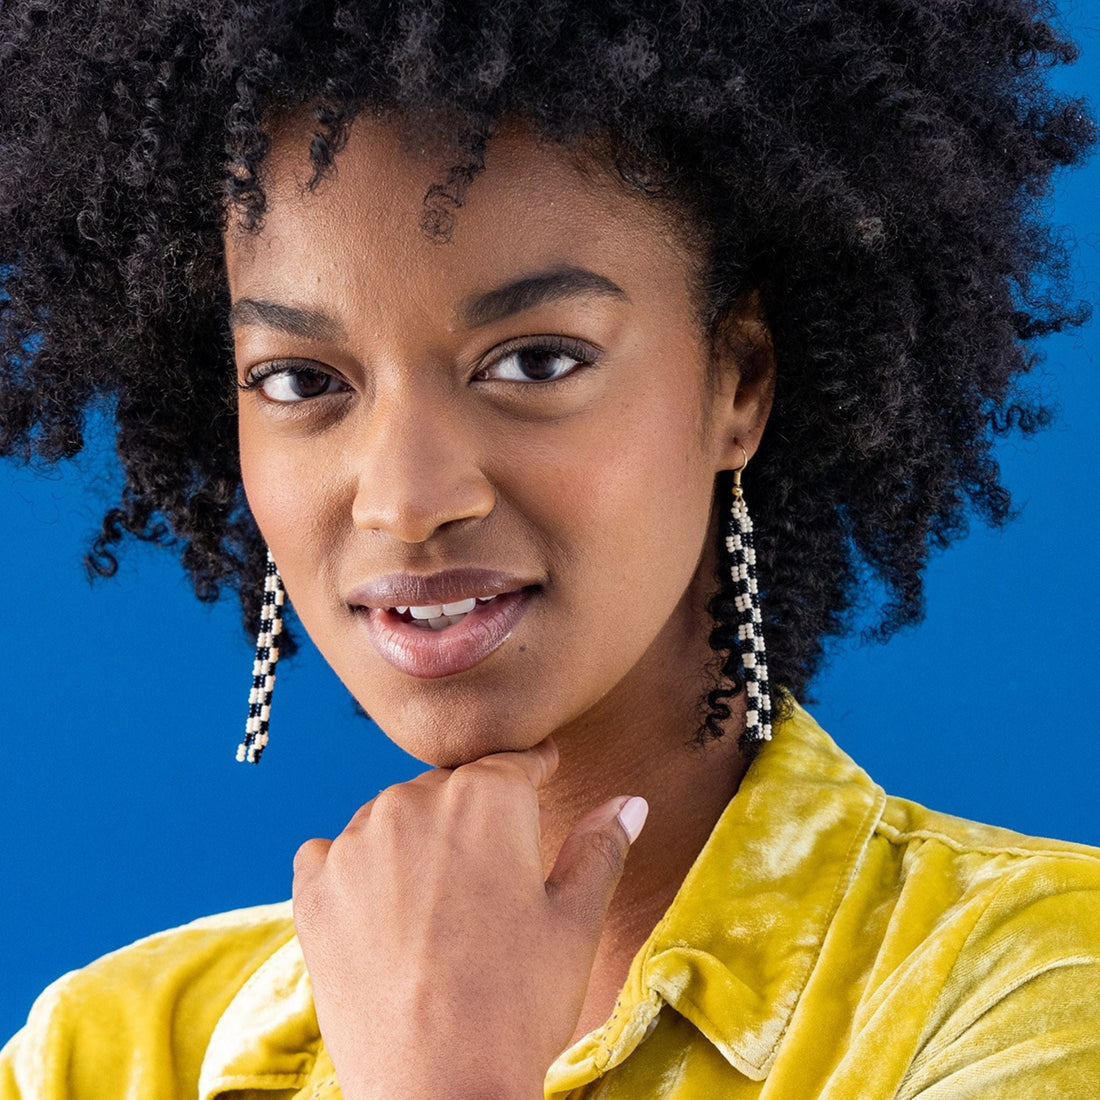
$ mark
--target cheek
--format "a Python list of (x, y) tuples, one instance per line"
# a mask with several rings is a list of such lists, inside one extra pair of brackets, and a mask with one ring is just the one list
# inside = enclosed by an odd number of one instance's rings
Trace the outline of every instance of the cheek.
[(669, 392), (626, 399), (613, 417), (602, 417), (599, 429), (576, 440), (559, 462), (547, 499), (559, 501), (560, 529), (569, 529), (571, 557), (584, 563), (580, 574), (586, 578), (581, 596), (587, 607), (639, 630), (651, 628), (650, 618), (670, 615), (694, 575), (708, 530), (715, 475), (700, 440), (697, 407), (693, 401)]
[(238, 412), (238, 437), (242, 483), (250, 510), (269, 546), (279, 542), (279, 532), (295, 509), (294, 492), (287, 493), (287, 487), (296, 485), (281, 450), (271, 446), (255, 414), (243, 408)]
[(278, 565), (296, 606), (308, 600), (308, 589), (300, 580), (319, 575), (318, 566), (326, 559), (322, 548), (336, 538), (336, 519), (338, 487), (335, 483), (334, 466), (319, 453), (315, 442), (281, 439), (258, 423), (259, 415), (242, 410), (239, 419), (239, 439), (242, 482), (251, 512)]

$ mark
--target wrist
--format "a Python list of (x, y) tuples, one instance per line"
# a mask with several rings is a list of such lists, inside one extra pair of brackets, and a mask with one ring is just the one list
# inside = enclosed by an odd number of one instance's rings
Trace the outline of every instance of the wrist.
[(493, 1073), (488, 1067), (489, 1059), (479, 1054), (477, 1067), (465, 1072), (452, 1061), (441, 1065), (428, 1067), (421, 1064), (414, 1067), (406, 1065), (396, 1072), (390, 1067), (346, 1075), (340, 1066), (336, 1066), (337, 1077), (344, 1100), (427, 1100), (525, 1100), (544, 1100), (543, 1074), (535, 1082), (529, 1074), (524, 1075), (501, 1066)]

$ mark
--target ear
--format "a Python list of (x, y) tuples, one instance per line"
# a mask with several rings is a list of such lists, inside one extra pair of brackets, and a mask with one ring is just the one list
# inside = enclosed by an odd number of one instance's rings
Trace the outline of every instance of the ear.
[(746, 454), (751, 459), (759, 445), (773, 402), (776, 372), (773, 345), (759, 289), (753, 289), (738, 298), (716, 325), (712, 346), (712, 374), (714, 390), (713, 427), (717, 470), (733, 469), (742, 465)]

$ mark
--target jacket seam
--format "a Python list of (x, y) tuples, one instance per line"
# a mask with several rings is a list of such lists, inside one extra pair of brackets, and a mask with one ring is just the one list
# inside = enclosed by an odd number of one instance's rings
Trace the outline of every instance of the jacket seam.
[(1066, 850), (1061, 848), (1029, 848), (1004, 845), (979, 845), (965, 844), (949, 834), (933, 830), (902, 830), (881, 821), (875, 831), (892, 844), (899, 845), (915, 840), (935, 840), (962, 854), (971, 853), (983, 855), (1006, 855), (1022, 857), (1066, 858), (1081, 861), (1090, 865), (1100, 865), (1100, 855)]

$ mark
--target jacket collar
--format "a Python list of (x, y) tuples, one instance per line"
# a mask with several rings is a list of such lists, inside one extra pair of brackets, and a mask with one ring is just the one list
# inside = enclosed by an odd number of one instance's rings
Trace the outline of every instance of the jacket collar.
[(547, 1079), (547, 1094), (564, 1093), (618, 1065), (638, 1045), (664, 1003), (689, 1020), (736, 1069), (754, 1081), (765, 1079), (813, 968), (835, 912), (852, 879), (885, 803), (885, 793), (796, 705), (751, 766), (663, 918), (635, 958), (616, 1009), (606, 1025), (578, 1041), (553, 1064)]
[[(240, 1090), (300, 1090), (311, 1077), (322, 1043), (314, 1009), (311, 986), (299, 942), (295, 935), (260, 966), (238, 992), (219, 1019), (206, 1050), (199, 1077), (199, 1100), (213, 1100), (225, 1093), (236, 1093)], [(290, 902), (285, 903), (287, 919), (291, 920)]]

